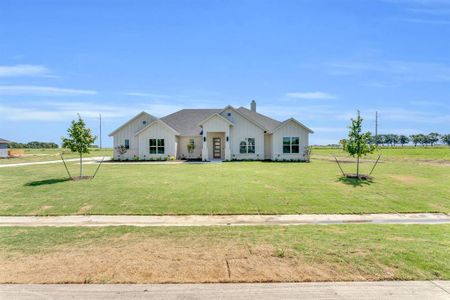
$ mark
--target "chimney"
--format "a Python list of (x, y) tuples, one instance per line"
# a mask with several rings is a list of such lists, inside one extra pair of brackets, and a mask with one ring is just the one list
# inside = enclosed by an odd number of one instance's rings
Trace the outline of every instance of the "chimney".
[(256, 104), (255, 100), (252, 100), (250, 107), (251, 105), (251, 111), (256, 112)]

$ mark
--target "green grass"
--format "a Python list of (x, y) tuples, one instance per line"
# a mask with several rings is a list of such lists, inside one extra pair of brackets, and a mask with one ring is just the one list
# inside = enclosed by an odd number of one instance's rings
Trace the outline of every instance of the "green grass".
[[(68, 159), (73, 158), (77, 158), (79, 157), (78, 153), (74, 153), (69, 150), (59, 149), (24, 149), (24, 155), (20, 157), (6, 158), (0, 159), (0, 165), (5, 164), (25, 163), (32, 162), (36, 162), (56, 160), (60, 160), (60, 153), (65, 151), (64, 158)], [(89, 154), (85, 154), (84, 157), (108, 156), (112, 156), (112, 149), (91, 149)]]
[[(414, 147), (409, 146), (407, 147), (381, 147), (376, 151), (372, 154), (368, 155), (366, 158), (376, 159), (380, 153), (382, 155), (381, 158), (383, 160), (397, 160), (395, 161), (404, 160), (441, 160), (450, 161), (450, 147), (443, 146), (425, 147), (420, 146)], [(323, 156), (330, 157), (336, 156), (337, 157), (348, 157), (348, 154), (339, 148), (323, 147), (314, 147), (312, 150), (312, 157), (321, 157)]]
[[(287, 163), (237, 162), (201, 165), (197, 164), (167, 165), (145, 164), (138, 165), (115, 164), (104, 164), (93, 181), (66, 181), (65, 169), (61, 164), (6, 168), (0, 168), (0, 189), (2, 193), (0, 200), (0, 215), (59, 215), (84, 214), (269, 214), (328, 213), (450, 212), (450, 170), (448, 165), (388, 161), (381, 163), (374, 173), (375, 179), (372, 183), (341, 180), (339, 170), (335, 163), (327, 160), (314, 160), (310, 163)], [(92, 174), (97, 165), (86, 165), (86, 174)], [(354, 171), (354, 164), (342, 164), (346, 171)], [(372, 163), (363, 163), (362, 168), (366, 173), (372, 167)], [(71, 171), (76, 172), (79, 165), (70, 164)]]
[[(261, 226), (241, 227), (210, 227), (206, 230), (200, 227), (175, 228), (171, 227), (144, 228), (130, 227), (76, 228), (28, 228), (20, 227), (0, 228), (1, 261), (16, 259), (19, 268), (25, 257), (32, 257), (32, 261), (39, 261), (41, 256), (52, 255), (52, 260), (59, 259), (57, 253), (65, 253), (69, 248), (72, 253), (78, 249), (87, 249), (97, 254), (96, 247), (105, 247), (121, 249), (126, 254), (128, 246), (131, 252), (137, 242), (140, 248), (151, 249), (153, 258), (147, 261), (141, 257), (135, 257), (144, 265), (153, 260), (164, 259), (164, 252), (182, 251), (182, 253), (194, 253), (200, 264), (208, 264), (208, 252), (211, 247), (231, 247), (235, 249), (255, 249), (246, 253), (245, 260), (258, 255), (258, 249), (263, 246), (270, 251), (277, 261), (264, 256), (257, 259), (285, 268), (291, 268), (291, 272), (305, 272), (314, 267), (331, 274), (320, 274), (332, 280), (381, 280), (385, 279), (412, 280), (450, 279), (450, 225), (368, 225), (357, 225), (265, 227)], [(100, 272), (124, 257), (106, 259), (101, 256), (90, 257), (91, 263), (97, 259), (103, 261), (101, 270), (94, 271)], [(133, 275), (126, 278), (136, 278), (140, 271), (138, 265), (132, 269)], [(264, 266), (254, 265), (254, 273)], [(177, 263), (182, 263), (190, 257), (184, 256)], [(231, 252), (226, 258), (233, 259)], [(216, 260), (223, 254), (217, 254)], [(274, 280), (278, 276), (274, 271)]]

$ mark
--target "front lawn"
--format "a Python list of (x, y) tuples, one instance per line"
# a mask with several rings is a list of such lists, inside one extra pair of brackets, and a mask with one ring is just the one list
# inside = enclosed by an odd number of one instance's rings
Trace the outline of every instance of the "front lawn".
[[(450, 212), (450, 169), (447, 165), (385, 161), (375, 170), (373, 183), (364, 182), (359, 185), (355, 181), (341, 180), (339, 170), (335, 163), (325, 160), (314, 160), (310, 163), (235, 162), (216, 164), (177, 164), (168, 165), (146, 164), (104, 164), (93, 181), (67, 181), (64, 167), (60, 164), (5, 168), (0, 168), (0, 215), (59, 215), (82, 214), (270, 214), (329, 213)], [(97, 165), (86, 165), (86, 174), (92, 174)], [(367, 172), (373, 163), (362, 163), (362, 169)], [(75, 173), (79, 166), (71, 162), (70, 168)], [(354, 164), (343, 164), (348, 171), (353, 170)]]
[(92, 228), (28, 228), (20, 227), (0, 228), (0, 283), (144, 283), (167, 282), (231, 282), (318, 281), (381, 280), (450, 280), (450, 225), (362, 225), (262, 227), (212, 227), (160, 228), (114, 227)]

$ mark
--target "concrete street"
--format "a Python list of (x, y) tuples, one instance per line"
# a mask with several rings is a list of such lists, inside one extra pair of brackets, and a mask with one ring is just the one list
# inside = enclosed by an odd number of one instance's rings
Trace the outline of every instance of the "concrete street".
[(217, 299), (231, 299), (235, 300), (244, 299), (273, 300), (306, 299), (420, 299), (446, 300), (450, 299), (450, 281), (411, 281), (407, 282), (397, 281), (386, 281), (382, 282), (338, 282), (310, 283), (270, 283), (248, 284), (180, 284), (116, 285), (9, 285), (0, 285), (0, 299), (22, 300), (35, 299), (106, 299), (194, 299), (204, 300)]

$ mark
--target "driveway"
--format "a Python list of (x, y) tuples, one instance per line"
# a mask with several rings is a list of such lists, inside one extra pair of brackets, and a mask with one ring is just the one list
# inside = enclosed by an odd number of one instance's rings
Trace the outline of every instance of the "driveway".
[(382, 281), (380, 282), (335, 282), (313, 283), (268, 283), (246, 284), (159, 284), (133, 285), (125, 284), (85, 285), (81, 284), (75, 285), (55, 285), (51, 284), (41, 285), (0, 285), (0, 299), (15, 299), (19, 300), (32, 299), (120, 299), (197, 299), (201, 300), (220, 299), (254, 299), (265, 300), (272, 299), (276, 300), (283, 299), (367, 299), (431, 299), (435, 300), (450, 299), (450, 281)]
[(450, 216), (440, 213), (420, 213), (418, 214), (372, 214), (350, 215), (331, 214), (297, 215), (197, 215), (175, 216), (104, 216), (100, 215), (84, 216), (80, 215), (72, 216), (0, 216), (0, 227), (5, 226), (46, 226), (63, 227), (80, 226), (84, 227), (107, 226), (139, 226), (143, 227), (150, 226), (238, 226), (261, 225), (277, 225), (342, 224), (437, 224), (450, 223)]

